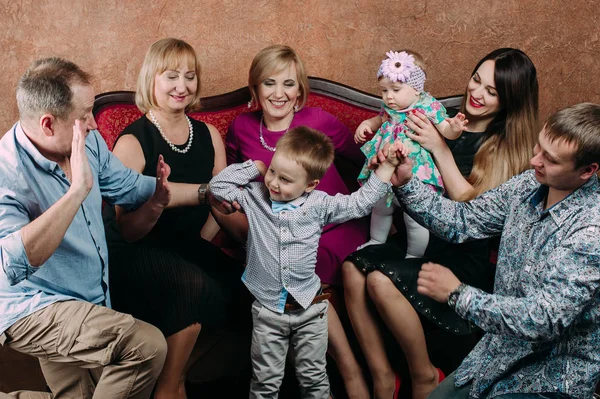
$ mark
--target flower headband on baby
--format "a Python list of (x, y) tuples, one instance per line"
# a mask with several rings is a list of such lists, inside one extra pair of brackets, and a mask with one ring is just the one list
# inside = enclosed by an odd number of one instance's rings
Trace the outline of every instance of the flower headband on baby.
[(423, 91), (426, 78), (426, 76), (424, 72), (415, 62), (414, 56), (404, 51), (400, 52), (391, 51), (386, 53), (387, 58), (382, 61), (377, 74), (377, 78), (384, 77), (393, 82), (400, 82), (405, 83), (412, 87), (419, 92)]

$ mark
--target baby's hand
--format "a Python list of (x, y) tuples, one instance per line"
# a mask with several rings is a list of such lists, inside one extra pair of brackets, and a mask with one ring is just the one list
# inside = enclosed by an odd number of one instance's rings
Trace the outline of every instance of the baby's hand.
[(369, 135), (372, 137), (373, 133), (369, 124), (367, 120), (365, 120), (358, 126), (355, 132), (354, 139), (355, 143), (364, 143)]
[(458, 113), (455, 117), (451, 118), (447, 118), (445, 119), (449, 124), (451, 130), (459, 136), (463, 131), (467, 130), (467, 127), (468, 121), (463, 113)]

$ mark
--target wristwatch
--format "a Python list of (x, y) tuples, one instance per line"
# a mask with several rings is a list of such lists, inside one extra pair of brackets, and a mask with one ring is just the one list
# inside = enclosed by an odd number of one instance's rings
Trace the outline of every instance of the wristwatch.
[(461, 283), (449, 294), (448, 298), (447, 303), (453, 310), (455, 308), (460, 295), (466, 288), (468, 286), (463, 283)]
[(209, 185), (205, 183), (199, 185), (198, 192), (198, 200), (200, 205), (204, 205), (208, 203), (207, 192), (209, 188)]

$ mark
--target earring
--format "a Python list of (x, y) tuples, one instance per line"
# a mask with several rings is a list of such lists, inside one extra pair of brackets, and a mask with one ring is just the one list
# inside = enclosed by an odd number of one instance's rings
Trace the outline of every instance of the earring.
[(296, 105), (292, 108), (294, 108), (294, 112), (298, 113), (297, 112), (299, 111), (300, 107), (297, 105)]
[(251, 99), (249, 102), (248, 100), (247, 107), (249, 109), (251, 109), (253, 105), (253, 101)]

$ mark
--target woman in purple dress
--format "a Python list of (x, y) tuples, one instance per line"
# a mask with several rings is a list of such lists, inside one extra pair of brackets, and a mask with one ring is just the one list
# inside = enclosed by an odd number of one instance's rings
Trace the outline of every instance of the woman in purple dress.
[[(337, 156), (342, 157), (360, 167), (364, 162), (364, 157), (353, 140), (353, 134), (335, 117), (319, 108), (304, 107), (309, 93), (308, 80), (303, 63), (293, 49), (282, 45), (274, 45), (261, 50), (254, 59), (250, 68), (248, 85), (252, 95), (252, 101), (261, 106), (259, 111), (245, 113), (239, 116), (232, 122), (226, 137), (227, 164), (246, 161), (247, 159), (260, 160), (269, 165), (274, 152), (276, 142), (291, 128), (303, 125), (319, 130), (330, 137), (334, 143)], [(317, 257), (316, 272), (324, 285), (339, 285), (341, 281), (340, 267), (345, 258), (368, 239), (368, 225), (364, 219), (325, 227), (319, 245)], [(369, 397), (361, 371), (353, 355), (337, 315), (333, 307), (329, 307), (329, 353), (335, 359), (350, 397)], [(318, 189), (333, 195), (338, 193), (349, 194), (349, 191), (336, 168), (333, 164), (321, 180)]]

